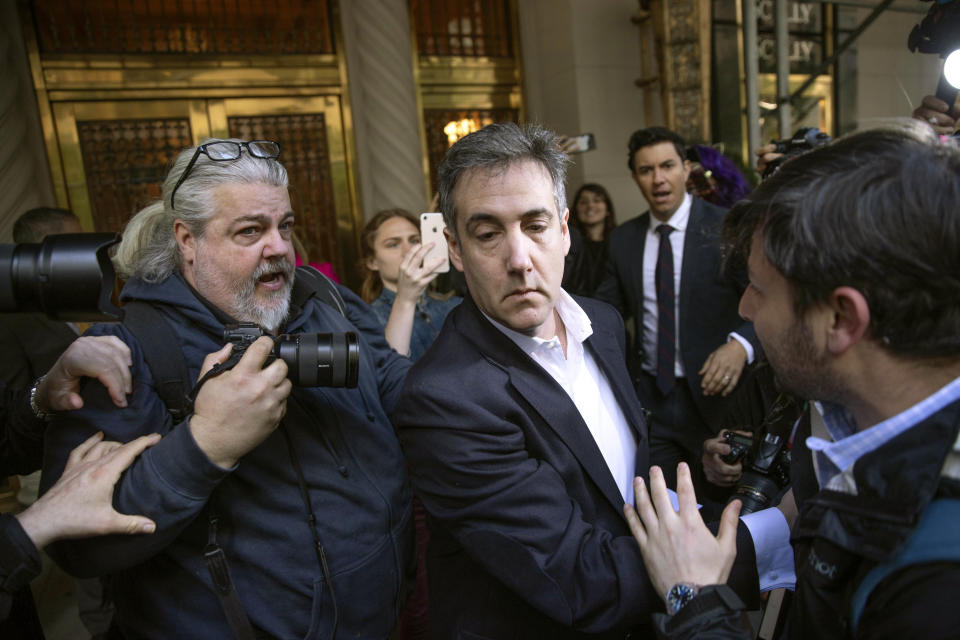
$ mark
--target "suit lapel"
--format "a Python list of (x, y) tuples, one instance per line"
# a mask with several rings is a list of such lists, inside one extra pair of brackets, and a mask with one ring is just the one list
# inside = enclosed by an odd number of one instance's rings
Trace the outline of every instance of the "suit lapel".
[(644, 257), (647, 234), (649, 228), (651, 215), (649, 211), (638, 218), (636, 245), (635, 249), (636, 253), (636, 258), (631, 260), (633, 274), (633, 279), (635, 283), (637, 309), (632, 311), (642, 316), (644, 301), (644, 275), (643, 271), (644, 263)]
[(468, 340), (475, 343), (484, 357), (507, 372), (512, 386), (523, 397), (546, 424), (566, 446), (617, 512), (622, 508), (623, 498), (595, 441), (574, 403), (563, 389), (554, 379), (515, 344), (489, 323), (482, 315), (468, 296), (463, 303), (469, 311), (463, 333)]
[[(720, 275), (711, 271), (711, 261), (698, 259), (710, 245), (716, 246), (718, 239), (713, 237), (705, 222), (702, 200), (692, 196), (691, 210), (684, 242), (683, 259), (681, 270), (681, 279), (679, 308), (680, 322), (680, 344), (687, 344), (689, 330), (685, 328), (685, 319), (691, 318), (693, 313), (697, 313), (696, 302), (699, 296), (697, 291), (710, 286)], [(690, 363), (684, 363), (690, 377), (694, 372), (689, 371)], [(697, 363), (698, 367), (703, 363)]]

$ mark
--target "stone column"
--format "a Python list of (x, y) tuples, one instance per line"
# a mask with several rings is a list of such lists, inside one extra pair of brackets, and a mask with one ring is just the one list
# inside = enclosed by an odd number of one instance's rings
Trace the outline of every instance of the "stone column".
[(10, 242), (12, 225), (18, 216), (33, 207), (55, 204), (39, 119), (37, 105), (15, 1), (0, 1), (0, 104), (0, 242)]
[(363, 215), (366, 220), (378, 210), (393, 207), (404, 207), (416, 214), (425, 210), (428, 203), (421, 148), (420, 120), (414, 76), (410, 21), (407, 0), (350, 0), (340, 2), (344, 39), (343, 48), (347, 69), (347, 86), (350, 98), (357, 156), (357, 178)]

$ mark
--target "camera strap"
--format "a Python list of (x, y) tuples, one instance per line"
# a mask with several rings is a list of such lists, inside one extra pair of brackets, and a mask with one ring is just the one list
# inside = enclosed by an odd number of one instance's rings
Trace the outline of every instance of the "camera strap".
[(131, 301), (124, 305), (123, 323), (131, 332), (137, 340), (143, 352), (144, 358), (153, 377), (156, 391), (172, 416), (174, 424), (182, 422), (192, 410), (192, 403), (186, 392), (190, 387), (188, 382), (190, 378), (185, 359), (180, 349), (175, 347), (178, 343), (175, 332), (159, 310), (149, 303), (138, 301)]
[(208, 521), (208, 543), (204, 550), (204, 559), (214, 587), (215, 591), (234, 637), (238, 640), (254, 640), (255, 636), (253, 629), (236, 592), (224, 551), (217, 543), (216, 539), (219, 517), (211, 514)]

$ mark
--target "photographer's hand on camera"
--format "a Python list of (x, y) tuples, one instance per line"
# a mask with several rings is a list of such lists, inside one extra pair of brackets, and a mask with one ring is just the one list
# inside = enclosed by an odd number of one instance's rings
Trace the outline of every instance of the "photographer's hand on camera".
[(763, 176), (768, 164), (781, 157), (783, 154), (776, 151), (776, 143), (772, 143), (760, 147), (754, 150), (754, 154), (758, 157), (757, 166), (757, 173)]
[[(731, 454), (731, 446), (724, 441), (724, 431), (712, 438), (705, 441), (701, 458), (704, 474), (708, 482), (718, 486), (727, 487), (733, 487), (741, 477), (743, 472), (742, 457), (733, 464), (726, 463), (721, 457)], [(746, 436), (752, 436), (751, 432), (737, 430), (733, 432)]]
[(38, 385), (37, 396), (39, 409), (46, 411), (64, 411), (82, 408), (83, 402), (79, 394), (83, 376), (97, 378), (107, 389), (112, 400), (119, 407), (127, 406), (126, 395), (132, 392), (131, 355), (128, 346), (116, 336), (86, 337), (76, 339), (60, 357)]
[(931, 95), (926, 95), (920, 105), (914, 109), (912, 116), (927, 123), (940, 135), (949, 135), (953, 133), (960, 118), (960, 106), (955, 105), (951, 108), (947, 103)]
[(698, 373), (702, 376), (701, 384), (703, 394), (707, 396), (719, 394), (723, 396), (729, 395), (736, 387), (747, 360), (747, 353), (743, 346), (736, 340), (732, 339), (711, 353)]
[[(196, 443), (212, 462), (222, 468), (232, 468), (241, 457), (256, 447), (274, 431), (285, 414), (287, 398), (293, 385), (287, 378), (287, 366), (279, 357), (265, 367), (263, 366), (273, 346), (273, 339), (260, 336), (246, 351), (235, 367), (206, 381), (198, 393), (194, 406), (194, 413), (190, 419), (190, 429)], [(201, 377), (217, 363), (223, 363), (228, 358), (233, 346), (229, 344), (218, 352), (208, 355), (204, 360)]]

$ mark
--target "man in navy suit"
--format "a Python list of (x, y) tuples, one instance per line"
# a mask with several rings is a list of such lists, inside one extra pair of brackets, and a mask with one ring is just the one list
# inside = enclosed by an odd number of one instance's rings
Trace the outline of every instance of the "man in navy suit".
[(674, 487), (677, 462), (696, 463), (704, 441), (714, 436), (725, 409), (725, 397), (735, 389), (745, 365), (753, 359), (756, 337), (751, 324), (742, 320), (737, 313), (740, 290), (721, 278), (720, 231), (724, 210), (686, 193), (685, 187), (690, 168), (682, 139), (675, 133), (659, 126), (635, 131), (628, 144), (628, 165), (650, 211), (617, 227), (611, 235), (607, 276), (595, 295), (633, 319), (633, 346), (629, 354), (629, 365), (639, 397), (650, 414), (650, 462), (663, 468), (669, 486)]
[[(452, 263), (465, 275), (469, 296), (449, 315), (438, 340), (410, 372), (394, 418), (406, 454), (413, 483), (428, 512), (431, 535), (428, 558), (431, 637), (444, 638), (625, 638), (633, 630), (649, 630), (650, 613), (659, 606), (622, 513), (623, 502), (632, 502), (631, 477), (648, 471), (646, 425), (625, 365), (625, 330), (618, 312), (602, 302), (568, 296), (561, 288), (564, 258), (570, 244), (564, 188), (567, 157), (557, 149), (557, 135), (533, 125), (496, 124), (463, 138), (451, 148), (438, 172), (440, 206), (445, 216)], [(752, 548), (746, 545), (741, 555), (748, 581), (756, 581)]]

